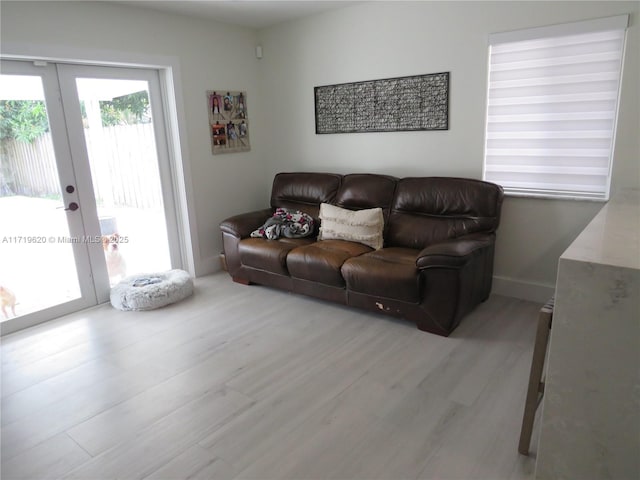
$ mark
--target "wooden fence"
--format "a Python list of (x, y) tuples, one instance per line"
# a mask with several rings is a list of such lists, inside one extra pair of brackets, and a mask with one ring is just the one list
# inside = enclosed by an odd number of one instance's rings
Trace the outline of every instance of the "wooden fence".
[[(99, 206), (124, 206), (138, 208), (154, 208), (162, 206), (162, 195), (153, 128), (152, 123), (109, 127), (96, 130), (84, 129), (95, 196)], [(9, 140), (2, 140), (2, 164), (0, 170), (1, 191), (4, 195), (8, 194), (44, 197), (60, 197), (60, 189), (54, 152), (50, 133), (46, 133), (31, 143)]]
[(0, 173), (3, 177), (2, 183), (3, 193), (7, 194), (11, 193), (32, 196), (45, 197), (60, 196), (60, 187), (54, 153), (51, 142), (51, 137), (48, 133), (39, 137), (31, 143), (14, 140), (2, 140), (2, 166)]

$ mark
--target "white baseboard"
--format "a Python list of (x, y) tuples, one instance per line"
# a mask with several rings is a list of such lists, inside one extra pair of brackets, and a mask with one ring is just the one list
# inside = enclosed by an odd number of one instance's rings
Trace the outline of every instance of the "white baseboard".
[(196, 266), (196, 276), (199, 277), (204, 276), (218, 272), (222, 270), (221, 263), (219, 254), (214, 256), (202, 259), (200, 261)]
[(555, 286), (532, 282), (528, 282), (506, 277), (493, 276), (492, 293), (545, 304), (555, 293)]

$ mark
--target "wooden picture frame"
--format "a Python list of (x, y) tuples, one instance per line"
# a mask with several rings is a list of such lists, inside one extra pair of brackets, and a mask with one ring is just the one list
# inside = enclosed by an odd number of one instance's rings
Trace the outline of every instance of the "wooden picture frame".
[(219, 90), (208, 90), (207, 95), (209, 126), (213, 154), (231, 153), (249, 151), (250, 147), (249, 121), (247, 111), (247, 94), (243, 91)]

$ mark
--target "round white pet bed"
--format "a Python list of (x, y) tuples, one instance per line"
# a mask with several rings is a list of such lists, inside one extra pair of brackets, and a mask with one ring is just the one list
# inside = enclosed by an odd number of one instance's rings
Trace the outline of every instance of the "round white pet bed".
[(193, 294), (193, 282), (188, 272), (178, 269), (165, 272), (131, 276), (124, 279), (111, 289), (110, 300), (113, 307), (123, 311), (156, 309), (179, 301)]

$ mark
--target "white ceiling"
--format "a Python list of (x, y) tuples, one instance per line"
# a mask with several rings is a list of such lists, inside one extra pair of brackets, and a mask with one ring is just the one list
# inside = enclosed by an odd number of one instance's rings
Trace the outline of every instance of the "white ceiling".
[(203, 18), (210, 18), (224, 23), (254, 28), (265, 28), (285, 21), (340, 8), (361, 2), (356, 1), (302, 0), (185, 0), (178, 1), (174, 0), (134, 0), (118, 2), (138, 7)]

